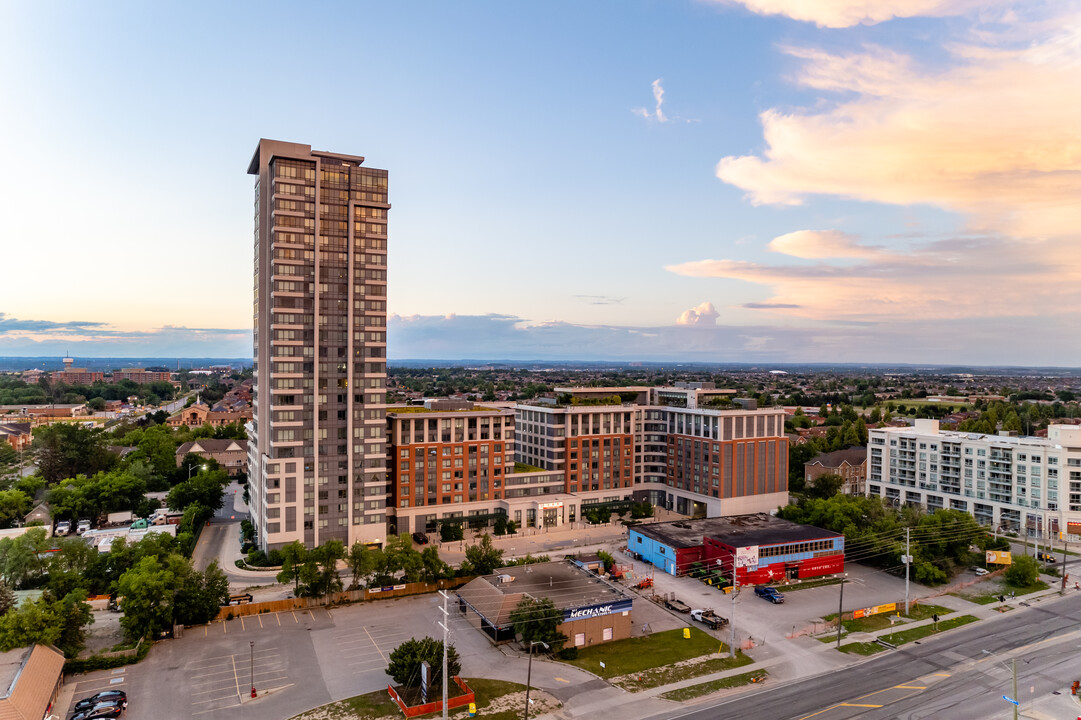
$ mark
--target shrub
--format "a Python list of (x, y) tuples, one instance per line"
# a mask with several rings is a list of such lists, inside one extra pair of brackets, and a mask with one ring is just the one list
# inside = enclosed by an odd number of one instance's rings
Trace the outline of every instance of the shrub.
[(571, 661), (577, 659), (579, 654), (578, 648), (575, 646), (570, 646), (562, 649), (556, 653), (556, 657), (561, 660), (566, 660)]

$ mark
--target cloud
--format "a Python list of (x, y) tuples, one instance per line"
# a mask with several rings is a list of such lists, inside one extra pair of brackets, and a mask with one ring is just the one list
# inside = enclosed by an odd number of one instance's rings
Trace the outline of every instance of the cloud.
[(857, 258), (874, 257), (881, 253), (882, 249), (858, 244), (852, 236), (835, 230), (816, 231), (812, 230), (800, 230), (776, 237), (766, 246), (772, 251), (800, 258), (814, 259), (821, 258)]
[(762, 15), (782, 15), (795, 20), (812, 22), (820, 27), (843, 28), (861, 24), (870, 25), (898, 18), (925, 16), (946, 16), (962, 14), (977, 7), (985, 9), (996, 4), (993, 0), (713, 0), (726, 5), (742, 5), (752, 12)]
[(1026, 32), (1044, 29), (1044, 24), (1003, 36), (974, 32), (975, 41), (947, 46), (950, 53), (945, 68), (924, 69), (906, 55), (870, 45), (858, 52), (837, 54), (805, 47), (783, 49), (803, 62), (796, 80), (801, 86), (840, 98), (801, 110), (768, 109), (760, 115), (766, 147), (762, 154), (721, 158), (716, 168), (717, 178), (744, 190), (755, 205), (797, 205), (816, 194), (904, 206), (924, 204), (960, 213), (967, 218), (969, 231), (1005, 234), (1022, 238), (1075, 238), (1081, 219), (1081, 139), (1075, 119), (1081, 115), (1081, 23), (1077, 17), (1063, 17), (1052, 35), (1027, 39)]
[[(803, 326), (729, 325), (638, 327), (575, 324), (564, 322), (531, 322), (519, 317), (492, 314), (469, 316), (389, 316), (388, 343), (392, 365), (395, 359), (460, 360), (595, 360), (705, 362), (830, 362), (857, 362), (1061, 365), (1061, 357), (1076, 357), (1081, 351), (1081, 333), (1061, 332), (1061, 318), (1049, 316), (946, 319), (931, 322), (916, 314), (892, 323), (838, 323)], [(1002, 337), (1029, 337), (1032, 343), (1003, 342)]]
[(103, 322), (75, 321), (21, 320), (0, 314), (0, 354), (19, 356), (38, 356), (75, 354), (84, 356), (147, 357), (247, 357), (252, 355), (253, 340), (251, 329), (209, 328), (189, 328), (181, 326), (171, 326), (142, 330), (123, 330)]
[(664, 90), (662, 84), (662, 79), (658, 78), (652, 82), (651, 86), (655, 102), (655, 110), (652, 112), (645, 108), (633, 108), (632, 112), (646, 119), (654, 118), (661, 123), (667, 122), (668, 120), (663, 111), (663, 102)]
[[(812, 258), (810, 263), (771, 264), (725, 259), (704, 259), (669, 266), (665, 269), (683, 276), (744, 281), (765, 287), (773, 294), (766, 301), (743, 304), (744, 308), (780, 311), (788, 315), (830, 323), (857, 323), (888, 320), (973, 318), (1054, 316), (1068, 325), (1076, 323), (1081, 302), (1081, 256), (1071, 244), (1054, 241), (1019, 243), (1001, 236), (973, 236), (910, 243), (904, 252), (884, 252), (859, 243), (847, 235), (809, 232), (784, 235), (770, 243), (771, 250), (801, 259)], [(795, 242), (792, 237), (814, 238), (808, 243)]]
[(626, 297), (601, 296), (597, 295), (583, 295), (575, 295), (576, 298), (593, 305), (617, 305), (622, 304)]
[(711, 302), (706, 301), (691, 309), (685, 310), (676, 320), (676, 325), (693, 326), (700, 326), (715, 325), (719, 316), (719, 314)]

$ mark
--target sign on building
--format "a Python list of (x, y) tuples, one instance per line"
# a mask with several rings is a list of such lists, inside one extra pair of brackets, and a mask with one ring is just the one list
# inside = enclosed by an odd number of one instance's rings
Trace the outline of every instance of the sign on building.
[(736, 549), (735, 562), (735, 567), (756, 567), (759, 563), (759, 546), (749, 546), (745, 547), (740, 547)]
[(632, 608), (632, 599), (625, 599), (609, 603), (573, 608), (564, 609), (563, 614), (563, 622), (585, 619), (620, 613), (629, 612)]
[(1012, 559), (1010, 551), (986, 551), (986, 564), (999, 564), (1008, 565), (1012, 564)]

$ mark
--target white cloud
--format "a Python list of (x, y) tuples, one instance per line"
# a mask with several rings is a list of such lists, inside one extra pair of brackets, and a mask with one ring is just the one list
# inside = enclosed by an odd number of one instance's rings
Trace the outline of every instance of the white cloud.
[(676, 319), (676, 324), (686, 326), (700, 326), (715, 325), (720, 315), (711, 302), (706, 301), (693, 308), (683, 311), (680, 316)]
[(813, 230), (800, 230), (776, 237), (766, 246), (772, 251), (795, 257), (808, 259), (827, 258), (862, 258), (878, 256), (882, 249), (858, 244), (852, 236), (836, 230), (817, 231)]
[(961, 14), (977, 8), (984, 10), (997, 4), (1003, 4), (1002, 0), (920, 0), (713, 0), (724, 5), (742, 5), (752, 12), (763, 15), (782, 15), (795, 20), (812, 22), (820, 27), (841, 28), (859, 25), (871, 25), (897, 18), (924, 16), (947, 16)]
[(1081, 219), (1081, 135), (1075, 118), (1081, 117), (1081, 17), (1061, 18), (1055, 34), (1033, 40), (1020, 49), (995, 45), (1003, 39), (986, 35), (977, 43), (948, 46), (953, 55), (946, 69), (923, 70), (909, 56), (873, 46), (848, 55), (807, 48), (786, 48), (786, 52), (804, 61), (797, 82), (808, 88), (841, 95), (838, 103), (823, 102), (805, 110), (768, 109), (760, 115), (767, 149), (759, 156), (725, 157), (716, 165), (717, 177), (746, 191), (754, 204), (797, 205), (813, 194), (900, 205), (929, 205), (963, 214), (973, 231), (1036, 238), (1076, 238)]
[(651, 86), (655, 102), (655, 111), (651, 111), (645, 108), (634, 108), (632, 112), (646, 119), (655, 119), (661, 123), (667, 122), (668, 120), (663, 111), (663, 103), (664, 89), (662, 85), (662, 79), (658, 78), (652, 82)]

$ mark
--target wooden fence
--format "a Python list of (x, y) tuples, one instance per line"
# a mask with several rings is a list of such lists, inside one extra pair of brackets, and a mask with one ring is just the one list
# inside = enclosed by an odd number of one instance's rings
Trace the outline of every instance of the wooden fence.
[(291, 598), (280, 600), (249, 603), (225, 606), (221, 608), (215, 621), (223, 621), (237, 617), (257, 615), (264, 613), (282, 612), (337, 605), (429, 593), (444, 589), (452, 589), (460, 587), (474, 578), (472, 576), (434, 582), (407, 583), (368, 589), (345, 591), (325, 596), (306, 598)]
[[(405, 701), (392, 686), (388, 686), (388, 693), (393, 701), (398, 705), (405, 715), (409, 718), (436, 712), (442, 710), (442, 698), (422, 705), (412, 706), (407, 705)], [(459, 687), (463, 694), (448, 698), (447, 705), (447, 710), (475, 703), (475, 695), (468, 687), (460, 677), (454, 675), (453, 680)]]

